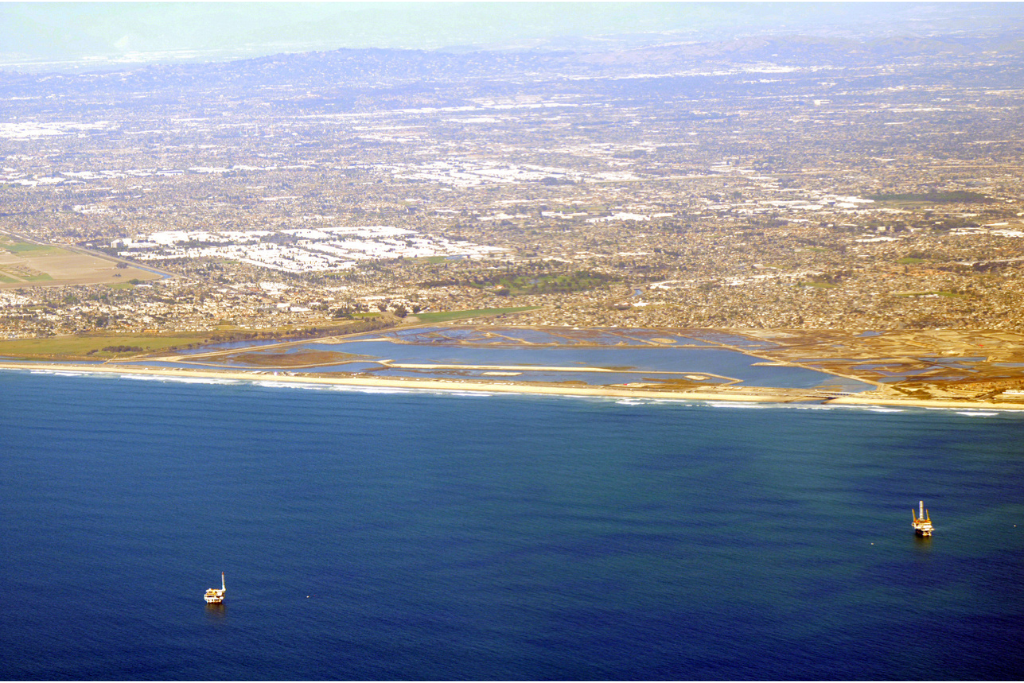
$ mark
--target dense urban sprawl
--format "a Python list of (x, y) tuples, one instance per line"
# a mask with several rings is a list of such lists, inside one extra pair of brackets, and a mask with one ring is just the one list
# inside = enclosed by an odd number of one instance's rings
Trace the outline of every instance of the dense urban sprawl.
[[(84, 74), (5, 74), (0, 93), (0, 339), (114, 331), (270, 330), (322, 326), (375, 313), (411, 320), (425, 312), (521, 308), (495, 319), (505, 325), (877, 330), (959, 328), (1020, 331), (1024, 325), (1024, 195), (1020, 162), (1024, 146), (1024, 61), (1019, 43), (980, 38), (956, 43), (935, 37), (855, 49), (826, 39), (791, 39), (622, 50), (615, 53), (344, 51), (272, 57), (224, 64), (157, 66)], [(61, 275), (61, 257), (102, 259), (111, 274), (103, 284)]]

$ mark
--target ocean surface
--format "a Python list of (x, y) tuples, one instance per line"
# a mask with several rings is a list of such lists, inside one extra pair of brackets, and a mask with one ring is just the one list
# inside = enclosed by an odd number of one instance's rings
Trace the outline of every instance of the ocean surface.
[[(357, 390), (333, 387), (0, 372), (0, 679), (864, 679), (1024, 679), (1024, 415), (983, 411), (800, 407)], [(930, 509), (936, 536), (918, 540), (909, 525), (919, 499)], [(226, 573), (225, 605), (209, 608), (201, 596)]]

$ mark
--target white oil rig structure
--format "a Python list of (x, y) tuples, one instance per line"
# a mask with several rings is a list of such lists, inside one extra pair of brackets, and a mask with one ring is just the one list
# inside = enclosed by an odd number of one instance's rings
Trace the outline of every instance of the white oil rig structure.
[(205, 601), (209, 604), (219, 604), (223, 602), (226, 590), (224, 574), (222, 571), (222, 589), (208, 588), (205, 594)]
[(917, 536), (928, 537), (932, 536), (933, 528), (928, 511), (923, 508), (923, 501), (919, 501), (920, 511), (912, 511), (913, 517), (913, 521), (912, 525)]

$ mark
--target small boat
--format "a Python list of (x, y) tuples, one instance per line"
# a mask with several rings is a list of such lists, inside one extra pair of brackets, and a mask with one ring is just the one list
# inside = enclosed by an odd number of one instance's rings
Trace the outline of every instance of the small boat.
[(204, 597), (207, 604), (219, 604), (223, 602), (226, 590), (224, 575), (222, 571), (222, 589), (209, 588), (206, 592)]
[(923, 508), (923, 501), (919, 501), (920, 511), (912, 511), (913, 517), (913, 521), (912, 525), (917, 535), (923, 537), (931, 537), (933, 528), (928, 511)]

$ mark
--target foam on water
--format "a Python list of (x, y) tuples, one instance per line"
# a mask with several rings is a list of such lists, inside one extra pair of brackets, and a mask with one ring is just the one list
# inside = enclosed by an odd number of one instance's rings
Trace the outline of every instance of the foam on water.
[(797, 410), (814, 410), (825, 411), (842, 409), (848, 406), (829, 404), (785, 404), (785, 407)]
[[(206, 384), (209, 385), (236, 385), (244, 383), (240, 380), (200, 377), (192, 377), (134, 374), (126, 373), (114, 375), (118, 378), (136, 381), (149, 381), (161, 383)], [(82, 373), (95, 375), (97, 373)]]
[(250, 382), (254, 386), (279, 389), (287, 389), (317, 391), (323, 391), (331, 389), (331, 385), (327, 385), (318, 383), (301, 382), (279, 381), (255, 379)]
[(707, 404), (716, 408), (732, 408), (755, 409), (764, 409), (762, 408), (772, 407), (763, 403), (747, 402), (715, 401), (713, 400), (707, 400)]
[[(96, 373), (83, 372), (47, 370), (32, 369), (29, 374), (42, 375), (62, 376), (67, 377), (81, 377), (90, 376)], [(16, 372), (19, 370), (12, 370)]]
[(569, 394), (536, 394), (528, 392), (493, 392), (485, 390), (447, 389), (432, 387), (396, 387), (366, 386), (268, 379), (266, 375), (238, 378), (193, 377), (177, 375), (153, 375), (124, 372), (101, 372), (28, 368), (0, 368), (0, 372), (96, 379), (125, 379), (163, 384), (180, 384), (254, 386), (323, 392), (327, 391), (366, 394), (414, 394), (482, 398), (495, 397), (557, 400), (562, 399), (593, 403), (615, 403), (621, 405), (648, 406), (663, 405), (686, 406), (704, 406), (722, 408), (822, 411), (844, 410), (877, 413), (953, 413), (970, 417), (1024, 417), (1024, 410), (1002, 409), (968, 409), (938, 406), (916, 406), (898, 407), (864, 404), (786, 403), (699, 399), (682, 396), (678, 398), (617, 397)]

